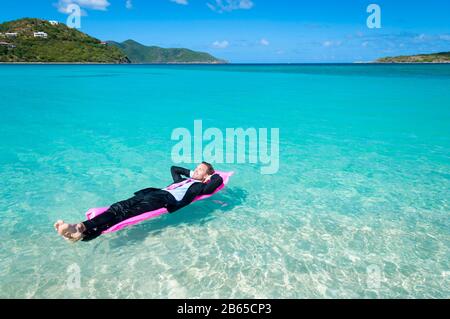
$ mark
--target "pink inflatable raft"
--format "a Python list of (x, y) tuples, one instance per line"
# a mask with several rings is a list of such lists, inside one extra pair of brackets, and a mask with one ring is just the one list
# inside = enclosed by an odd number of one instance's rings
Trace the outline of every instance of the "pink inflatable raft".
[[(102, 233), (104, 234), (118, 231), (124, 228), (141, 222), (150, 219), (157, 217), (164, 214), (168, 213), (167, 209), (163, 208), (153, 211), (144, 213), (139, 215), (123, 221), (117, 224)], [(216, 174), (219, 174), (223, 180), (223, 184), (216, 189), (215, 192), (209, 195), (204, 195), (196, 197), (193, 202), (201, 200), (208, 198), (212, 196), (223, 189), (228, 183), (230, 178), (235, 172), (224, 172), (216, 171)], [(110, 208), (108, 207), (103, 207), (101, 208), (94, 208), (90, 209), (86, 212), (86, 216), (88, 220), (90, 220), (97, 216), (102, 214)]]

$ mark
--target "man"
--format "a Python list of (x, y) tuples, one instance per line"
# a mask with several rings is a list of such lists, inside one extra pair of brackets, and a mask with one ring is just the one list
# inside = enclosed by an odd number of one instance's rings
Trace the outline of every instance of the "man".
[(163, 208), (165, 208), (172, 213), (188, 205), (198, 196), (211, 194), (224, 182), (220, 175), (216, 174), (211, 164), (203, 162), (192, 171), (184, 168), (173, 166), (171, 168), (171, 172), (174, 183), (163, 189), (153, 188), (147, 188), (134, 193), (133, 197), (126, 200), (115, 203), (104, 213), (90, 220), (77, 224), (68, 224), (61, 220), (56, 222), (54, 226), (58, 233), (64, 238), (73, 242), (81, 241), (88, 241), (100, 236), (102, 232), (115, 225), (125, 220), (143, 213)]

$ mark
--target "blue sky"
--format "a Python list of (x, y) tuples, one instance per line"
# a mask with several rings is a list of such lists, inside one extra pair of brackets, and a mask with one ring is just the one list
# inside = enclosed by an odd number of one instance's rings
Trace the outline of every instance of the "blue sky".
[[(68, 15), (63, 11), (69, 2), (78, 3), (83, 11), (81, 30), (100, 39), (120, 41), (132, 39), (147, 45), (158, 45), (164, 47), (183, 47), (207, 52), (235, 63), (250, 62), (292, 62), (341, 62), (370, 61), (383, 56), (444, 51), (450, 51), (450, 25), (448, 15), (450, 11), (450, 1), (442, 0), (413, 1), (403, 0), (304, 0), (116, 0), (63, 0), (11, 1), (1, 0), (0, 22), (26, 17), (34, 17), (65, 22)], [(369, 15), (366, 10), (370, 3), (378, 4), (381, 9), (381, 29), (368, 29), (366, 22)]]

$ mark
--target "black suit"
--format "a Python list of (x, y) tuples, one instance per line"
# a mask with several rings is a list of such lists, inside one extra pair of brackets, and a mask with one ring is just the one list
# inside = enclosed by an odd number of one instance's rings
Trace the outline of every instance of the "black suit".
[[(178, 201), (170, 194), (169, 200), (166, 207), (169, 212), (172, 213), (188, 205), (198, 196), (204, 195), (211, 194), (224, 182), (221, 176), (217, 174), (212, 175), (210, 180), (207, 184), (198, 182), (191, 185), (182, 199)], [(174, 183), (179, 183), (187, 179), (181, 176), (190, 177), (190, 170), (181, 167), (173, 166), (171, 168), (171, 172)], [(150, 196), (161, 191), (161, 189), (153, 188), (148, 188), (139, 191), (135, 193), (135, 196), (140, 196), (144, 197)]]
[[(91, 240), (99, 236), (102, 232), (115, 225), (125, 220), (143, 213), (155, 210), (162, 208), (166, 208), (171, 213), (172, 213), (190, 204), (197, 196), (211, 194), (223, 183), (222, 177), (215, 173), (207, 184), (198, 182), (192, 184), (186, 192), (183, 198), (179, 202), (170, 192), (157, 188), (146, 188), (134, 193), (135, 196), (126, 200), (115, 203), (104, 213), (90, 220), (83, 222), (86, 228), (83, 240), (86, 241)], [(181, 167), (171, 166), (171, 172), (174, 183), (179, 183), (187, 179), (181, 176), (189, 177), (190, 170)]]

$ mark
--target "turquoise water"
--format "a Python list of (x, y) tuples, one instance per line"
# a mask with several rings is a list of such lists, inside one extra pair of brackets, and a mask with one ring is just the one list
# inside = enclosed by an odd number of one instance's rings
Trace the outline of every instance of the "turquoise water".
[[(450, 221), (450, 65), (412, 65), (162, 66), (5, 66), (0, 66), (0, 297), (5, 298), (304, 298), (450, 298)], [(134, 191), (149, 186), (166, 186), (170, 180), (171, 150), (175, 142), (170, 139), (173, 128), (184, 127), (192, 130), (196, 119), (202, 119), (204, 128), (280, 128), (280, 169), (275, 175), (260, 175), (261, 164), (217, 164), (216, 169), (236, 171), (227, 189), (213, 198), (192, 205), (174, 214), (161, 217), (87, 243), (69, 244), (55, 234), (51, 224), (59, 218), (72, 222), (80, 222), (88, 208), (108, 205), (131, 196)]]

